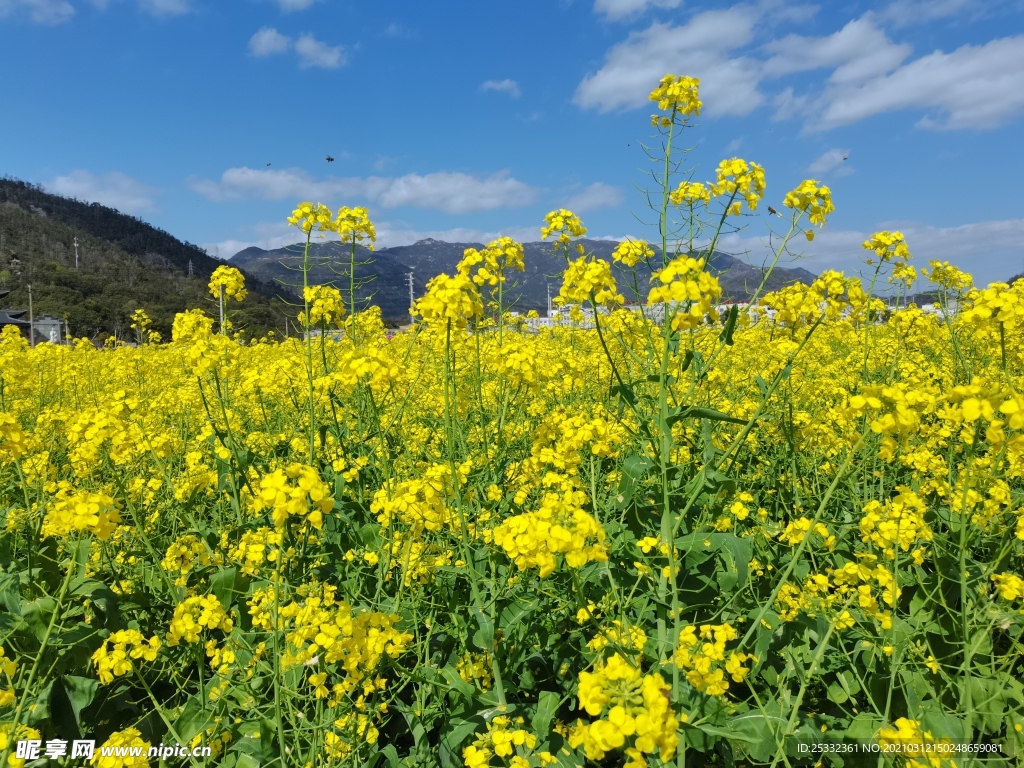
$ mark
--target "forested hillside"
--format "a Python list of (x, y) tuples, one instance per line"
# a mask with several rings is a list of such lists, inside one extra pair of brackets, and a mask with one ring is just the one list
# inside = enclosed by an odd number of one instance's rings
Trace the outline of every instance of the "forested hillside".
[[(136, 308), (144, 308), (166, 339), (175, 313), (200, 306), (215, 315), (216, 304), (207, 291), (208, 277), (221, 262), (199, 249), (137, 219), (103, 206), (51, 195), (28, 183), (0, 178), (0, 288), (12, 290), (2, 307), (27, 309), (29, 284), (32, 288), (34, 315), (48, 314), (67, 319), (71, 333), (77, 337), (104, 338), (109, 335), (128, 338), (131, 314)], [(295, 315), (278, 296), (294, 300), (285, 289), (247, 276), (249, 298), (231, 309), (232, 322), (247, 333), (260, 335), (271, 329), (284, 330), (286, 314)], [(79, 257), (76, 269), (74, 241), (77, 237)], [(190, 260), (194, 275), (187, 274)]]

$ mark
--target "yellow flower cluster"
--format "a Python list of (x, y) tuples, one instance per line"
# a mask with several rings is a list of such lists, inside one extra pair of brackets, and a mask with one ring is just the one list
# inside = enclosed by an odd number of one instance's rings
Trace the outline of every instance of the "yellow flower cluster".
[(134, 311), (130, 316), (131, 322), (130, 328), (134, 330), (138, 333), (140, 343), (158, 343), (163, 339), (159, 331), (151, 330), (152, 320), (143, 309), (139, 308)]
[(633, 267), (642, 261), (646, 261), (654, 257), (655, 252), (647, 242), (627, 240), (620, 243), (613, 251), (612, 256), (614, 261), (622, 263), (629, 267)]
[(541, 578), (549, 576), (556, 568), (558, 555), (564, 555), (566, 563), (570, 568), (580, 568), (588, 562), (605, 562), (608, 556), (604, 530), (595, 519), (581, 508), (586, 501), (586, 494), (579, 490), (560, 493), (550, 492), (543, 494), (538, 510), (511, 517), (494, 529), (492, 542), (504, 550), (521, 571), (537, 567)]
[(172, 341), (179, 343), (186, 344), (197, 338), (212, 335), (213, 319), (209, 317), (200, 309), (194, 309), (175, 315), (172, 325)]
[[(149, 768), (148, 752), (151, 746), (150, 742), (143, 740), (140, 731), (135, 728), (130, 728), (112, 733), (96, 752), (94, 762), (96, 768)], [(132, 754), (137, 750), (139, 754)]]
[(967, 294), (966, 300), (971, 305), (963, 314), (964, 318), (970, 321), (980, 323), (992, 322), (1001, 324), (1005, 331), (1014, 330), (1024, 322), (1024, 286), (1019, 282), (1012, 287), (1002, 283), (994, 283), (984, 289), (976, 289)]
[(991, 578), (1002, 599), (1010, 601), (1019, 599), (1024, 597), (1024, 579), (1012, 573), (1004, 572), (1004, 573), (991, 575)]
[[(885, 558), (893, 559), (897, 548), (906, 553), (919, 542), (932, 542), (933, 534), (925, 518), (927, 506), (921, 498), (909, 488), (901, 487), (898, 495), (883, 504), (877, 500), (871, 500), (864, 505), (859, 527), (863, 541), (872, 543), (883, 550)], [(924, 549), (919, 547), (913, 551), (913, 559), (918, 565), (923, 562)]]
[(335, 231), (336, 227), (332, 218), (332, 211), (326, 206), (319, 203), (303, 202), (298, 205), (287, 220), (288, 224), (297, 227), (303, 232), (308, 235), (315, 229), (322, 232)]
[(0, 411), (0, 464), (12, 462), (22, 456), (27, 448), (27, 436), (14, 415)]
[(701, 625), (699, 629), (691, 625), (681, 629), (673, 659), (675, 666), (686, 672), (686, 680), (700, 692), (718, 696), (724, 695), (730, 685), (726, 675), (736, 682), (742, 682), (750, 672), (750, 668), (743, 665), (749, 661), (756, 661), (754, 656), (733, 651), (726, 653), (726, 643), (737, 639), (738, 635), (734, 627), (729, 624), (715, 625)]
[[(375, 493), (370, 509), (384, 529), (389, 528), (396, 518), (415, 531), (440, 531), (446, 527), (458, 527), (455, 511), (449, 505), (449, 500), (454, 498), (451, 468), (442, 464), (433, 464), (425, 469), (420, 476), (401, 481), (392, 489), (382, 488)], [(464, 484), (469, 467), (463, 467), (459, 473), (459, 482)]]
[(670, 706), (669, 687), (659, 673), (644, 675), (638, 667), (616, 653), (607, 660), (598, 661), (593, 672), (580, 672), (578, 692), (580, 708), (599, 720), (588, 723), (579, 720), (570, 734), (569, 743), (574, 748), (582, 745), (589, 760), (602, 761), (609, 752), (621, 749), (628, 759), (625, 765), (631, 768), (643, 768), (647, 765), (646, 756), (656, 754), (665, 763), (673, 757), (678, 745), (677, 729), (680, 723)]
[(330, 495), (331, 490), (313, 467), (293, 463), (282, 469), (277, 469), (261, 478), (258, 494), (254, 500), (254, 506), (257, 510), (270, 509), (275, 526), (280, 529), (285, 526), (289, 518), (297, 518), (318, 530), (323, 529), (323, 516), (333, 510), (334, 500)]
[[(311, 666), (319, 664), (332, 673), (345, 675), (337, 691), (345, 695), (355, 690), (370, 677), (384, 656), (395, 658), (402, 654), (414, 638), (411, 634), (397, 629), (400, 616), (368, 611), (358, 611), (348, 603), (336, 600), (336, 588), (328, 585), (311, 585), (300, 589), (302, 600), (282, 603), (277, 610), (278, 628), (285, 631), (286, 648), (281, 657), (282, 669), (304, 665)], [(274, 591), (271, 586), (256, 591), (249, 600), (250, 612), (254, 624), (269, 631), (273, 628)]]
[(831, 320), (838, 320), (848, 307), (855, 313), (860, 307), (853, 301), (859, 301), (864, 295), (857, 278), (847, 278), (843, 273), (830, 270), (823, 273), (808, 286), (802, 283), (795, 283), (764, 296), (762, 303), (775, 311), (775, 322), (789, 327), (795, 330), (815, 322), (822, 316)]
[[(506, 283), (505, 271), (509, 269), (525, 271), (523, 245), (509, 237), (502, 237), (491, 242), (481, 251), (471, 248), (465, 250), (463, 258), (456, 267), (460, 275), (471, 278), (476, 285), (481, 286), (485, 285), (494, 286)], [(472, 268), (479, 265), (475, 275), (470, 275)]]
[(867, 240), (862, 243), (862, 248), (872, 251), (883, 261), (889, 261), (895, 258), (906, 261), (910, 259), (911, 255), (905, 241), (903, 233), (898, 231), (881, 231), (874, 234)]
[(528, 768), (535, 764), (530, 758), (535, 757), (543, 766), (557, 761), (547, 752), (534, 755), (533, 751), (537, 744), (537, 736), (520, 727), (526, 721), (521, 717), (514, 719), (503, 714), (491, 719), (487, 724), (487, 732), (476, 736), (472, 744), (463, 749), (463, 758), (466, 768), (485, 768), (490, 765), (492, 757), (508, 759), (510, 768)]
[(795, 546), (799, 544), (811, 533), (817, 534), (828, 549), (832, 549), (837, 538), (830, 533), (827, 527), (821, 522), (814, 524), (812, 520), (806, 517), (800, 517), (789, 522), (779, 537), (781, 541), (791, 546)]
[[(721, 161), (716, 171), (716, 181), (711, 189), (711, 193), (716, 196), (726, 195), (742, 197), (751, 211), (755, 210), (765, 191), (765, 175), (763, 167), (756, 163), (750, 163), (738, 157)], [(730, 209), (730, 213), (739, 213), (738, 204), (734, 210)]]
[(654, 273), (651, 280), (662, 283), (651, 289), (648, 298), (648, 303), (673, 303), (677, 305), (671, 314), (673, 330), (690, 330), (706, 324), (708, 317), (717, 321), (717, 312), (713, 303), (722, 295), (722, 289), (717, 278), (710, 274), (704, 268), (706, 261), (686, 256), (680, 256), (673, 260), (663, 269)]
[(677, 206), (701, 203), (706, 206), (710, 204), (711, 196), (711, 192), (706, 184), (700, 182), (681, 182), (678, 187), (670, 193), (670, 201)]
[(376, 238), (375, 226), (370, 221), (367, 208), (363, 207), (343, 207), (339, 210), (331, 228), (339, 235), (342, 242), (359, 244), (366, 243), (369, 250), (373, 251)]
[(15, 701), (16, 697), (13, 686), (14, 677), (17, 669), (17, 664), (13, 659), (6, 657), (4, 648), (0, 645), (0, 671), (7, 679), (7, 688), (0, 688), (0, 707), (6, 707)]
[(602, 259), (592, 259), (582, 256), (570, 263), (563, 276), (563, 282), (556, 301), (560, 305), (580, 305), (589, 300), (596, 306), (621, 306), (625, 298), (618, 293), (615, 279), (612, 273), (610, 263)]
[(345, 314), (346, 308), (339, 290), (329, 285), (306, 286), (303, 291), (305, 300), (309, 306), (309, 315), (308, 320), (304, 311), (299, 317), (299, 322), (306, 327), (319, 325), (321, 322), (328, 325), (332, 324), (340, 326), (341, 320)]
[(205, 543), (200, 540), (197, 536), (189, 534), (180, 537), (167, 548), (161, 567), (165, 570), (176, 575), (175, 584), (182, 587), (186, 585), (188, 576), (192, 573), (197, 563), (204, 566), (212, 565), (213, 559)]
[(40, 532), (42, 537), (57, 536), (68, 536), (80, 532), (90, 533), (100, 540), (106, 540), (113, 534), (121, 520), (117, 503), (108, 494), (101, 492), (75, 491), (70, 488), (60, 488), (52, 499)]
[(247, 292), (244, 286), (244, 277), (238, 269), (221, 264), (213, 273), (209, 285), (209, 292), (215, 298), (219, 298), (223, 287), (225, 297), (241, 302), (246, 298)]
[[(667, 74), (660, 80), (659, 87), (650, 93), (649, 100), (657, 102), (659, 110), (671, 112), (673, 117), (677, 113), (684, 116), (693, 115), (699, 116), (703, 105), (699, 98), (699, 78)], [(672, 119), (656, 115), (652, 119), (652, 124), (667, 126), (663, 121)]]
[(482, 691), (490, 690), (493, 684), (490, 653), (485, 652), (479, 654), (468, 652), (461, 657), (456, 664), (456, 669), (462, 679), (475, 685)]
[(830, 188), (824, 185), (820, 185), (816, 180), (804, 180), (784, 198), (783, 205), (797, 211), (807, 213), (810, 222), (815, 225), (823, 227), (829, 214), (835, 210), (832, 200)]
[(218, 598), (213, 595), (187, 597), (183, 602), (176, 605), (166, 638), (168, 646), (175, 646), (182, 641), (189, 643), (199, 642), (201, 633), (218, 629), (225, 633), (230, 633), (234, 624)]
[(949, 290), (959, 292), (973, 287), (973, 277), (945, 261), (932, 260), (928, 262), (932, 271), (922, 268), (922, 274), (931, 282)]
[(134, 669), (132, 660), (154, 661), (161, 646), (160, 639), (155, 635), (148, 639), (138, 630), (128, 629), (115, 632), (109, 636), (91, 657), (101, 683), (109, 684), (117, 677), (127, 674)]
[[(558, 246), (566, 247), (572, 239), (582, 237), (588, 232), (579, 217), (571, 211), (564, 209), (549, 212), (545, 217), (545, 225), (541, 227), (541, 236), (543, 241), (555, 234), (555, 241)], [(583, 252), (582, 245), (578, 245), (577, 249), (582, 256)]]
[(245, 531), (235, 546), (229, 552), (228, 557), (230, 561), (240, 565), (243, 573), (256, 576), (266, 563), (272, 568), (278, 566), (282, 561), (282, 550), (283, 534), (267, 527), (262, 527), (255, 530)]
[(919, 721), (899, 717), (895, 723), (895, 727), (886, 727), (879, 730), (877, 737), (879, 745), (884, 748), (895, 748), (892, 753), (903, 756), (905, 768), (943, 768), (957, 764), (950, 756), (958, 753), (943, 748), (954, 744), (948, 739), (936, 739), (930, 731), (923, 730)]
[(37, 729), (21, 724), (15, 725), (10, 722), (0, 724), (0, 752), (10, 750), (7, 762), (10, 768), (23, 768), (25, 764), (25, 759), (16, 757), (15, 748), (17, 742), (28, 740), (40, 740), (41, 734)]
[[(642, 652), (647, 642), (647, 634), (642, 628), (636, 625), (630, 625), (627, 629), (620, 620), (615, 619), (607, 626), (602, 628), (594, 638), (586, 644), (589, 649), (596, 652), (601, 652), (610, 645), (616, 649), (628, 652)], [(588, 618), (591, 610), (587, 610)]]
[(428, 281), (426, 294), (415, 303), (414, 314), (419, 315), (426, 324), (443, 328), (449, 321), (454, 328), (464, 329), (470, 320), (482, 316), (484, 309), (479, 290), (470, 277), (462, 274), (451, 276), (442, 273)]

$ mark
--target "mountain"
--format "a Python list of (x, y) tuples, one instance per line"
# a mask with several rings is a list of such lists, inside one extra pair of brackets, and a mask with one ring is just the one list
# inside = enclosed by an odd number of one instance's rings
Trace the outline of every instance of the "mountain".
[[(28, 309), (28, 288), (31, 284), (34, 316), (45, 314), (67, 319), (73, 336), (130, 338), (130, 315), (136, 308), (144, 308), (167, 340), (174, 314), (198, 306), (216, 316), (216, 304), (206, 289), (212, 271), (223, 263), (198, 248), (144, 222), (107, 207), (49, 194), (34, 185), (11, 179), (0, 179), (0, 290), (11, 291), (3, 301), (3, 308)], [(248, 298), (241, 305), (232, 304), (229, 314), (236, 327), (258, 336), (270, 329), (283, 330), (286, 315), (295, 316), (277, 296), (285, 293), (280, 287), (247, 275)], [(74, 242), (78, 240), (79, 262), (76, 269)], [(188, 275), (189, 261), (194, 275)]]
[[(415, 296), (421, 296), (429, 279), (440, 273), (453, 274), (466, 249), (485, 247), (480, 243), (452, 243), (426, 238), (411, 245), (383, 248), (373, 252), (361, 247), (356, 248), (356, 277), (367, 282), (357, 291), (357, 303), (361, 306), (371, 302), (380, 305), (384, 318), (397, 319), (407, 318), (409, 305), (407, 276), (412, 271)], [(560, 276), (565, 267), (564, 256), (553, 251), (550, 242), (524, 243), (525, 272), (510, 273), (505, 293), (508, 304), (519, 311), (546, 310), (548, 285), (552, 296), (557, 295), (561, 282)], [(231, 263), (266, 280), (273, 280), (294, 290), (301, 285), (302, 243), (272, 250), (250, 247), (234, 255)], [(726, 300), (748, 299), (761, 283), (763, 271), (732, 255), (716, 251), (711, 259), (710, 270), (718, 276)], [(350, 248), (335, 241), (310, 245), (310, 284), (332, 284), (341, 289), (347, 300)], [(803, 268), (775, 268), (765, 290), (774, 290), (795, 282), (810, 283), (816, 276)], [(610, 261), (617, 241), (585, 239), (581, 241), (589, 253)], [(629, 289), (629, 271), (615, 265), (613, 269), (621, 290), (630, 301), (636, 298)], [(649, 272), (640, 278), (640, 299), (646, 298), (650, 276)]]

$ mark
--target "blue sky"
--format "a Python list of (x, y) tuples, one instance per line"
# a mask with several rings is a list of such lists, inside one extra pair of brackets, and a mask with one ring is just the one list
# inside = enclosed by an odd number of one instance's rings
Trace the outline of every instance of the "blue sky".
[[(667, 72), (700, 76), (705, 110), (689, 136), (696, 179), (711, 178), (718, 160), (737, 155), (767, 168), (767, 203), (779, 208), (786, 191), (808, 177), (831, 185), (837, 210), (822, 235), (804, 248), (806, 269), (858, 268), (861, 241), (874, 230), (903, 228), (917, 265), (946, 258), (986, 282), (1024, 271), (1024, 151), (1024, 0), (900, 0), (825, 4), (777, 1), (702, 3), (673, 0), (549, 0), (358, 3), (335, 0), (0, 0), (0, 172), (82, 199), (96, 200), (139, 216), (224, 258), (249, 245), (276, 246), (298, 240), (283, 221), (299, 200), (368, 206), (382, 246), (409, 243), (426, 236), (459, 241), (489, 239), (499, 233), (536, 241), (544, 212), (561, 206), (578, 211), (594, 237), (656, 237), (635, 218), (651, 218), (636, 190), (648, 166), (639, 143), (650, 138), (648, 93)], [(760, 261), (769, 218), (752, 216), (724, 248)]]

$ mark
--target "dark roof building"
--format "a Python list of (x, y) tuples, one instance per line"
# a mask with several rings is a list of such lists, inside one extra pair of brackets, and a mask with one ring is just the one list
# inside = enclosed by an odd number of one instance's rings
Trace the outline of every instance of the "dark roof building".
[[(27, 337), (30, 329), (30, 323), (22, 318), (27, 314), (27, 310), (6, 310), (0, 309), (0, 328), (7, 325), (12, 325), (18, 327)], [(5, 297), (11, 292), (6, 290), (0, 290), (0, 300)]]

